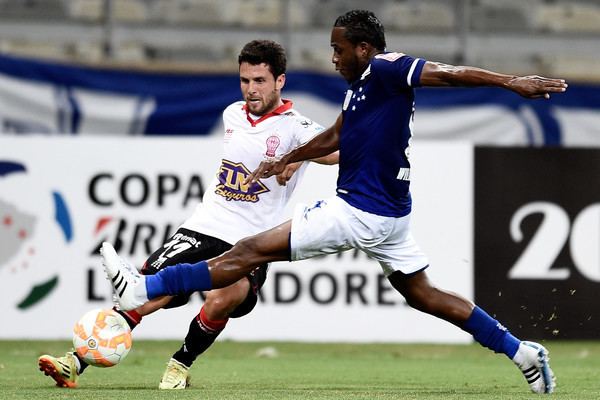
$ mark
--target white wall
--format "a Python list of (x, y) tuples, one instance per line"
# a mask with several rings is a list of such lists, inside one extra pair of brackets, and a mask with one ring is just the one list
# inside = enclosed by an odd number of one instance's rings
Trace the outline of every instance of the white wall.
[[(0, 162), (12, 161), (24, 165), (27, 171), (0, 175), (0, 239), (19, 234), (18, 226), (29, 215), (34, 221), (18, 241), (0, 240), (0, 270), (0, 290), (2, 294), (0, 338), (68, 338), (75, 321), (89, 308), (111, 307), (109, 284), (105, 282), (96, 247), (103, 240), (114, 241), (120, 221), (127, 223), (121, 234), (124, 245), (121, 253), (140, 265), (147, 255), (141, 238), (156, 228), (156, 234), (147, 239), (152, 251), (160, 245), (166, 229), (171, 231), (191, 213), (196, 202), (193, 195), (199, 177), (205, 186), (216, 171), (222, 146), (219, 138), (132, 138), (6, 138), (0, 138)], [(233, 321), (221, 337), (239, 340), (257, 340), (433, 342), (467, 342), (470, 337), (446, 322), (415, 312), (404, 305), (402, 297), (387, 286), (378, 284), (379, 265), (362, 254), (355, 257), (348, 251), (340, 257), (332, 256), (323, 259), (273, 265), (263, 291), (265, 300), (247, 317)], [(472, 273), (472, 146), (465, 144), (416, 143), (413, 153), (413, 229), (417, 240), (431, 260), (430, 276), (440, 286), (473, 297)], [(190, 320), (199, 310), (200, 300), (195, 297), (189, 305), (180, 309), (163, 311), (146, 318), (135, 334), (139, 338), (183, 338)], [(336, 167), (310, 166), (293, 202), (316, 199), (334, 194)], [(72, 223), (72, 237), (69, 241), (56, 221), (53, 193), (58, 193), (65, 200)], [(49, 281), (58, 276), (58, 284), (45, 298), (25, 309), (17, 307), (35, 286)], [(164, 197), (160, 205), (159, 175), (174, 175), (180, 182), (180, 189)], [(127, 205), (119, 195), (120, 186), (127, 175), (126, 196), (130, 202), (142, 201), (143, 181), (148, 183), (148, 199), (138, 206)], [(359, 277), (360, 273), (366, 280), (363, 289), (353, 291), (348, 302), (346, 279), (353, 275), (352, 285), (357, 286)], [(92, 179), (103, 174), (92, 191), (101, 203), (113, 203), (108, 206), (97, 205), (89, 195)], [(280, 300), (290, 299), (298, 290), (298, 300), (290, 303), (275, 302), (275, 292), (279, 289)], [(12, 216), (12, 224), (3, 224), (7, 216)], [(132, 240), (137, 226), (138, 241)], [(299, 287), (291, 276), (299, 278)], [(338, 288), (333, 297), (333, 284)]]

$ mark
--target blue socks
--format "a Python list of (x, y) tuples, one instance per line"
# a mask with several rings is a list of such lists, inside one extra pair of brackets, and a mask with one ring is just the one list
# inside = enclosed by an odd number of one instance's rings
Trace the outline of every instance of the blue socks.
[[(177, 264), (161, 270), (157, 274), (146, 276), (146, 287), (148, 300), (164, 295), (173, 295), (191, 293), (197, 291), (209, 290), (213, 287), (206, 260), (193, 264)], [(479, 307), (475, 306), (472, 313), (464, 324), (463, 329), (472, 335), (477, 342), (497, 353), (502, 353), (513, 359), (520, 345), (520, 340), (513, 336), (508, 330)]]
[(183, 263), (168, 267), (161, 270), (156, 274), (146, 276), (146, 287), (148, 300), (165, 295), (174, 295), (190, 293), (197, 291), (210, 290), (212, 287), (211, 277), (208, 269), (208, 265), (206, 261), (202, 261), (194, 264)]
[(479, 307), (475, 306), (472, 313), (463, 326), (464, 330), (473, 335), (474, 339), (483, 346), (488, 348), (497, 353), (502, 353), (513, 359), (519, 347), (520, 340), (513, 336), (508, 330)]

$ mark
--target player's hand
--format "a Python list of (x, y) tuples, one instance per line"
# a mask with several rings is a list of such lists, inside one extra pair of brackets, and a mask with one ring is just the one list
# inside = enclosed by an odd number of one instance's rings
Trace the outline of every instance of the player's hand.
[(549, 99), (551, 93), (561, 93), (566, 91), (568, 84), (562, 79), (545, 78), (540, 76), (535, 75), (531, 76), (516, 77), (510, 80), (508, 84), (509, 88), (520, 95), (527, 98), (544, 98)]
[(243, 184), (255, 183), (259, 180), (280, 174), (285, 170), (287, 163), (284, 159), (271, 159), (262, 161), (256, 169), (246, 177)]
[(286, 184), (291, 178), (295, 172), (299, 169), (302, 164), (302, 162), (297, 162), (295, 163), (291, 163), (286, 165), (284, 170), (276, 176), (277, 181), (281, 186), (285, 186)]

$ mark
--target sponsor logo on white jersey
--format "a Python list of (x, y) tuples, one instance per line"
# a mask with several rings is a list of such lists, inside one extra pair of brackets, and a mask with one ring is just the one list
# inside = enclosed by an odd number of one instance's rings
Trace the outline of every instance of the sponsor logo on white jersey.
[(215, 193), (229, 201), (258, 202), (260, 193), (270, 192), (269, 190), (262, 182), (250, 183), (245, 184), (244, 181), (251, 172), (241, 163), (236, 163), (223, 159), (218, 175), (219, 183), (216, 187)]

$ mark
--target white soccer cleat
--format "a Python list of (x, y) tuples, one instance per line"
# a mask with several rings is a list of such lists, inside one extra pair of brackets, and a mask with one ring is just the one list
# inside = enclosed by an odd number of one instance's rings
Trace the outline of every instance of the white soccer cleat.
[(64, 357), (55, 357), (48, 355), (43, 355), (38, 358), (38, 363), (40, 371), (44, 372), (44, 374), (51, 377), (56, 383), (56, 387), (73, 388), (77, 387), (77, 382), (79, 375), (77, 365), (74, 354), (72, 352), (68, 352)]
[(184, 389), (190, 385), (189, 367), (188, 367), (183, 364), (172, 358), (171, 358), (168, 363), (165, 371), (163, 375), (159, 384), (159, 389), (174, 390), (180, 389)]
[(517, 352), (513, 360), (523, 374), (529, 385), (532, 392), (542, 394), (548, 394), (554, 391), (556, 384), (556, 380), (553, 372), (550, 367), (548, 352), (544, 346), (534, 342), (522, 341)]
[(140, 274), (137, 270), (118, 255), (113, 247), (110, 243), (103, 242), (100, 250), (102, 258), (102, 264), (108, 279), (112, 286), (116, 300), (115, 305), (121, 310), (126, 311), (134, 309), (144, 304), (148, 301), (144, 276)]

